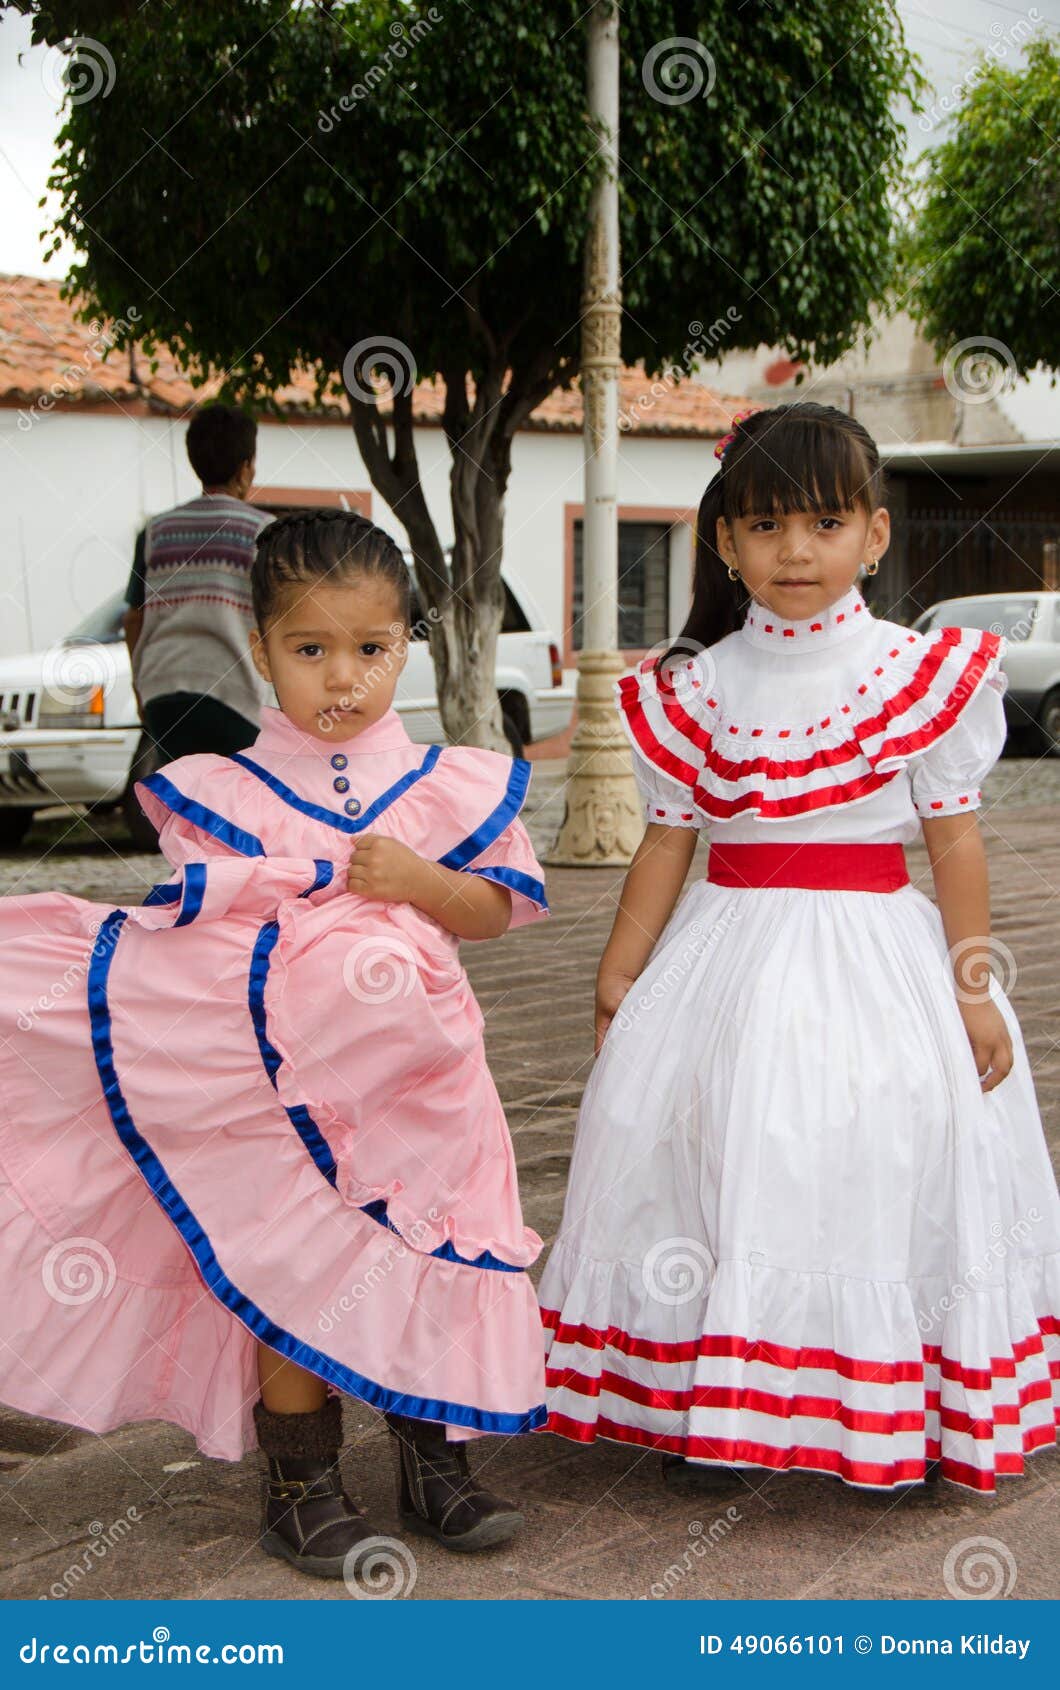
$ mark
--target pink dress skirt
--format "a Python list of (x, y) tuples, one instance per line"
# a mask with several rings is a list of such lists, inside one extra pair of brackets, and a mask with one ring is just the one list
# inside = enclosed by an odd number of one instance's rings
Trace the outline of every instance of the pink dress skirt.
[(544, 1422), (543, 1332), (528, 1269), (542, 1243), (523, 1223), (507, 1123), (483, 1054), (483, 1019), (449, 932), (410, 905), (362, 898), (344, 890), (351, 843), (364, 828), (396, 837), (424, 855), (508, 886), (516, 925), (547, 913), (540, 869), (519, 817), (530, 766), (483, 750), (415, 746), (393, 711), (341, 747), (305, 735), (277, 710), (266, 710), (262, 735), (245, 757), (190, 756), (168, 765), (139, 788), (176, 876), (136, 907), (116, 908), (56, 892), (0, 899), (0, 1250), (5, 1289), (0, 1316), (0, 1399), (22, 1411), (100, 1432), (141, 1419), (166, 1419), (190, 1431), (203, 1455), (236, 1460), (256, 1444), (257, 1341), (374, 1407), (444, 1423), (451, 1436), (530, 1431)]

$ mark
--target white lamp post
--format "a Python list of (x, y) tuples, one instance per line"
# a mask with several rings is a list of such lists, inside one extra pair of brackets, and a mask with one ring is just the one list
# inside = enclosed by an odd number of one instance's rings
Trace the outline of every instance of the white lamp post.
[(588, 111), (607, 168), (594, 184), (585, 252), (581, 372), (584, 416), (585, 486), (582, 561), (582, 636), (577, 689), (578, 719), (567, 764), (567, 807), (559, 835), (547, 861), (555, 865), (600, 866), (628, 864), (643, 834), (643, 817), (633, 777), (629, 750), (612, 696), (613, 681), (627, 666), (618, 648), (618, 535), (617, 512), (618, 384), (621, 356), (621, 296), (619, 263), (618, 166), (619, 96), (619, 13), (609, 0), (595, 0), (588, 18)]

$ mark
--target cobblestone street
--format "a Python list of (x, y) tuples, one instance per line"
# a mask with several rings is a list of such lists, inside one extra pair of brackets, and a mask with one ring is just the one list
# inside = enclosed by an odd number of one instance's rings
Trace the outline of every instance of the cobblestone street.
[[(1002, 1480), (996, 1501), (944, 1484), (907, 1495), (873, 1495), (818, 1477), (763, 1474), (710, 1498), (684, 1499), (663, 1490), (656, 1455), (603, 1442), (586, 1451), (544, 1434), (518, 1440), (488, 1440), (489, 1479), (525, 1504), (528, 1526), (516, 1543), (488, 1555), (457, 1557), (415, 1538), (416, 1599), (592, 1597), (943, 1597), (945, 1556), (961, 1541), (985, 1534), (1006, 1546), (1016, 1563), (1015, 1598), (1055, 1597), (1060, 1534), (1056, 1503), (1060, 1453), (1042, 1452), (1026, 1478)], [(348, 1600), (344, 1585), (306, 1578), (258, 1553), (259, 1457), (232, 1464), (203, 1459), (185, 1433), (160, 1422), (131, 1425), (101, 1438), (0, 1409), (0, 1596), (34, 1598), (49, 1595), (91, 1542), (134, 1507), (135, 1528), (69, 1587), (80, 1598), (186, 1597)], [(485, 1015), (488, 1049), (516, 1145), (527, 1222), (549, 1241), (558, 1223), (576, 1110), (591, 1063), (593, 976), (622, 882), (620, 872), (549, 870), (550, 920), (491, 944), (465, 947), (465, 961)], [(981, 820), (990, 860), (995, 931), (1014, 954), (1017, 970), (1010, 995), (1021, 1021), (1054, 1154), (1060, 1139), (1060, 980), (1060, 761), (1005, 758), (990, 775)], [(24, 893), (54, 887), (111, 903), (136, 902), (167, 872), (158, 856), (124, 854), (119, 821), (71, 823), (48, 819), (24, 849), (0, 859), (0, 891)], [(397, 1530), (387, 1435), (373, 1413), (347, 1398), (345, 1479), (384, 1533)], [(529, 814), (536, 845), (545, 850), (562, 816), (562, 763), (536, 763)], [(929, 891), (927, 857), (919, 845), (908, 852), (913, 880)], [(691, 873), (704, 870), (702, 845)]]

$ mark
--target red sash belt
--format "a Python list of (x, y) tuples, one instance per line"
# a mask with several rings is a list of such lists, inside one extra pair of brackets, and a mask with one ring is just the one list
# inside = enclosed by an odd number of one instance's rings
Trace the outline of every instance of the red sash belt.
[(910, 883), (902, 844), (804, 844), (784, 843), (711, 844), (706, 877), (709, 882), (729, 887), (748, 888), (784, 887), (808, 889), (892, 892)]

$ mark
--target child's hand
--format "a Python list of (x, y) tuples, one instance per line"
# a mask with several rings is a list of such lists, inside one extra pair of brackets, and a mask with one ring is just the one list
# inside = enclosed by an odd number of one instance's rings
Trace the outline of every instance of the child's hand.
[(598, 1054), (612, 1020), (626, 995), (635, 982), (635, 977), (602, 964), (597, 976), (595, 1010), (595, 1053)]
[(1006, 1023), (994, 1001), (984, 1000), (975, 1002), (960, 1002), (959, 1007), (975, 1060), (977, 1073), (984, 1093), (993, 1090), (1011, 1071), (1013, 1060), (1012, 1044)]
[(424, 859), (407, 846), (388, 836), (366, 833), (356, 837), (347, 871), (347, 890), (360, 896), (393, 901), (412, 902), (422, 886), (426, 865)]

